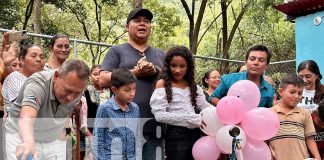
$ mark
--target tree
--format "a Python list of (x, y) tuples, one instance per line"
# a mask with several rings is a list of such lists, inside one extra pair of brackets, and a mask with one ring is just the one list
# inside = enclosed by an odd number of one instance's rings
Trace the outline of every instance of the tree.
[(143, 7), (143, 3), (142, 0), (133, 0), (133, 8), (142, 8)]
[(21, 21), (20, 16), (18, 10), (19, 12), (20, 3), (19, 1), (5, 0), (0, 0), (0, 24), (1, 28), (10, 29), (13, 27), (18, 27), (16, 26), (19, 21)]
[(25, 15), (24, 15), (25, 17), (23, 22), (23, 26), (22, 29), (25, 30), (27, 29), (28, 22), (30, 18), (34, 7), (33, 8), (34, 2), (34, 0), (29, 0), (28, 4), (25, 10)]
[[(34, 31), (36, 34), (40, 34), (41, 32), (41, 0), (35, 0), (34, 3), (35, 3), (34, 8)], [(41, 44), (41, 40), (40, 37), (34, 37), (34, 44), (39, 45)]]
[(185, 0), (181, 0), (181, 2), (186, 12), (189, 22), (189, 43), (190, 49), (193, 54), (196, 54), (198, 46), (198, 38), (200, 29), (205, 11), (206, 6), (207, 4), (207, 0), (202, 0), (200, 6), (198, 13), (198, 16), (196, 22), (195, 21), (195, 16), (196, 0), (192, 0), (191, 5), (191, 12), (188, 5), (188, 4)]
[[(91, 0), (85, 1), (71, 0), (73, 1), (68, 1), (64, 4), (54, 5), (66, 12), (71, 13), (82, 30), (80, 30), (87, 40), (107, 43), (112, 44), (117, 44), (126, 42), (126, 33), (124, 29), (127, 15), (132, 8), (132, 1), (130, 2), (125, 1), (117, 3), (117, 1), (111, 0), (100, 1), (98, 0)], [(171, 45), (167, 38), (175, 35), (174, 27), (180, 24), (179, 16), (175, 16), (176, 9), (171, 7), (167, 7), (160, 4), (158, 0), (151, 0), (146, 3), (144, 8), (150, 9), (154, 14), (152, 34), (151, 33), (150, 42), (153, 46), (165, 49)], [(85, 54), (82, 58), (88, 58), (91, 62), (91, 64), (99, 63), (103, 54), (106, 53), (107, 48), (103, 49), (100, 47), (90, 45), (89, 50), (89, 54)], [(87, 55), (91, 54), (91, 60)], [(154, 28), (156, 23), (158, 27)]]
[[(234, 19), (234, 23), (231, 28), (229, 35), (228, 32), (229, 28), (228, 23), (228, 18), (227, 13), (228, 7), (231, 3), (232, 1), (221, 0), (220, 3), (221, 4), (222, 18), (222, 58), (228, 59), (230, 58), (229, 53), (230, 48), (236, 31), (239, 27), (239, 25), (243, 17), (243, 16), (246, 12), (252, 1), (253, 0), (249, 0), (242, 6), (240, 11), (237, 17), (236, 16), (233, 8), (232, 7), (232, 11)], [(222, 61), (222, 65), (221, 63), (222, 68), (220, 70), (224, 73), (228, 73), (229, 71), (229, 62), (227, 61)], [(243, 43), (243, 38), (242, 41)]]

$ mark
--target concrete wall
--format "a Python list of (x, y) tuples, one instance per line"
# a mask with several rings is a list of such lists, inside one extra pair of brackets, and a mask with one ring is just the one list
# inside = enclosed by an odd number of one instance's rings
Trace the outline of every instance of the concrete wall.
[[(296, 68), (302, 61), (310, 59), (316, 61), (320, 68), (321, 73), (324, 77), (324, 10), (316, 13), (296, 18), (295, 30), (296, 34)], [(321, 21), (323, 21), (318, 25), (314, 25), (314, 19), (317, 17), (321, 17)], [(323, 77), (322, 82), (323, 84), (324, 82)]]

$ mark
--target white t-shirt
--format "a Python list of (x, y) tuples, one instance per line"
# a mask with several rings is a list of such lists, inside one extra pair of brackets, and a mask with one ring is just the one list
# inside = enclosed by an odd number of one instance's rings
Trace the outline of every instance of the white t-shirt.
[(318, 104), (315, 104), (314, 102), (315, 90), (308, 90), (304, 89), (302, 94), (302, 98), (299, 104), (298, 105), (298, 106), (306, 109), (312, 113), (318, 108)]

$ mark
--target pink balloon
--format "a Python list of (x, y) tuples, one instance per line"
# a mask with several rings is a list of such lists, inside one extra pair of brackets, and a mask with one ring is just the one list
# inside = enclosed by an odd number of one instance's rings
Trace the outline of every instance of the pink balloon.
[(247, 136), (253, 140), (262, 141), (272, 138), (277, 133), (280, 126), (280, 123), (278, 117), (276, 113), (270, 109), (262, 107), (258, 107), (249, 111), (243, 120), (242, 119), (241, 125)]
[(224, 123), (223, 123), (218, 119), (216, 113), (215, 115), (216, 109), (216, 107), (206, 107), (200, 112), (202, 119), (206, 124), (206, 127), (200, 129), (204, 132), (204, 133), (210, 136), (216, 136), (217, 132), (220, 128), (224, 126)]
[(241, 140), (240, 143), (240, 144), (242, 148), (245, 146), (246, 140), (246, 136), (242, 128), (239, 127), (235, 125), (227, 125), (221, 128), (220, 128), (216, 136), (216, 142), (218, 146), (222, 153), (230, 154), (232, 151), (232, 142), (233, 138), (229, 133), (230, 129), (234, 126), (238, 127), (240, 129), (240, 133), (236, 138)]
[(225, 96), (218, 102), (216, 110), (217, 118), (218, 116), (219, 120), (226, 124), (236, 124), (242, 121), (246, 113), (246, 112), (244, 109), (244, 105), (242, 101), (238, 98), (234, 96)]
[(239, 98), (243, 101), (245, 110), (248, 111), (254, 108), (258, 107), (261, 97), (260, 91), (257, 85), (253, 82), (249, 80), (240, 80), (233, 84), (229, 89), (227, 93), (227, 96), (235, 96)]
[(242, 149), (244, 160), (271, 160), (271, 152), (267, 144), (262, 141), (255, 141), (248, 139), (248, 140), (243, 149)]
[(220, 154), (220, 151), (216, 143), (215, 137), (209, 136), (204, 136), (196, 141), (192, 149), (192, 154), (195, 160), (217, 160)]

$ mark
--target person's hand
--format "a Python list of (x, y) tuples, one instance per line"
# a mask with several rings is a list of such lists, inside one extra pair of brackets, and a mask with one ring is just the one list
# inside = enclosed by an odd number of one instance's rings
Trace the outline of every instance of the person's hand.
[(33, 155), (33, 160), (38, 160), (38, 157), (36, 153), (35, 145), (33, 144), (26, 143), (22, 143), (17, 146), (16, 152), (16, 156), (18, 160), (27, 160), (27, 159), (29, 155)]
[(141, 67), (138, 66), (138, 65), (134, 67), (134, 74), (138, 77), (143, 77), (153, 75), (157, 72), (156, 71), (154, 64), (150, 62), (146, 62), (145, 65), (141, 65)]
[(2, 47), (0, 52), (1, 60), (0, 60), (3, 66), (1, 67), (11, 67), (11, 63), (15, 60), (19, 51), (19, 47), (17, 42), (14, 42), (10, 44), (9, 37), (10, 32), (5, 32), (3, 36)]
[(143, 72), (147, 75), (151, 75), (155, 74), (156, 71), (153, 63), (148, 62), (148, 64), (147, 64), (142, 68)]
[(6, 48), (4, 47), (10, 44), (9, 38), (9, 34), (11, 33), (7, 32), (3, 34), (2, 48), (2, 49)]
[(19, 47), (17, 42), (13, 42), (12, 44), (8, 45), (6, 45), (3, 49), (3, 51), (1, 57), (3, 61), (4, 67), (11, 67), (11, 63), (16, 59), (19, 51)]
[(141, 69), (145, 66), (149, 64), (149, 63), (146, 58), (146, 56), (145, 56), (141, 58), (140, 58), (137, 63), (137, 64), (136, 68), (137, 66), (140, 70)]

